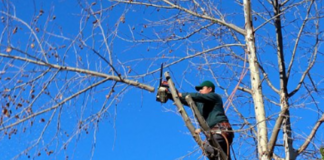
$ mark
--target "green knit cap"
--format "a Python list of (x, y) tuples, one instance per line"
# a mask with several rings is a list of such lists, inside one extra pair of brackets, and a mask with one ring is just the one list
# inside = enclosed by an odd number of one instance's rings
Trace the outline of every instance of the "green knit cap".
[(216, 91), (215, 90), (215, 86), (212, 82), (207, 80), (207, 81), (202, 82), (200, 85), (195, 87), (196, 90), (198, 91), (204, 87), (204, 86), (209, 87), (213, 88), (212, 89), (212, 92)]

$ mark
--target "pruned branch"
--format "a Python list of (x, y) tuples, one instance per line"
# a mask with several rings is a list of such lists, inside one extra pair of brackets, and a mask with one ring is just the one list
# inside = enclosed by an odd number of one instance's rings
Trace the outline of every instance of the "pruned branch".
[(8, 55), (9, 54), (0, 53), (0, 56), (3, 57), (15, 59), (24, 61), (36, 64), (38, 65), (47, 66), (47, 67), (59, 69), (63, 71), (71, 71), (81, 73), (83, 73), (94, 76), (105, 78), (109, 80), (112, 80), (120, 82), (127, 84), (143, 89), (147, 90), (151, 92), (154, 92), (155, 88), (151, 86), (140, 83), (139, 82), (127, 79), (121, 79), (120, 77), (116, 76), (109, 75), (102, 73), (94, 71), (83, 69), (65, 66), (57, 65), (34, 60), (18, 56)]

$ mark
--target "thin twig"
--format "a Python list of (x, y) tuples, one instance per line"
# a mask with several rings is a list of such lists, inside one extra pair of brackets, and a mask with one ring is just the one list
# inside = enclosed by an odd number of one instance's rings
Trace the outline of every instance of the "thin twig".
[(19, 124), (25, 121), (42, 114), (57, 108), (59, 107), (68, 101), (85, 92), (109, 80), (108, 78), (105, 79), (100, 81), (96, 83), (91, 85), (84, 89), (76, 93), (65, 99), (56, 105), (51, 107), (38, 112), (28, 116), (28, 117), (21, 119), (9, 125), (5, 126), (4, 125), (1, 129), (0, 127), (0, 131), (10, 128)]

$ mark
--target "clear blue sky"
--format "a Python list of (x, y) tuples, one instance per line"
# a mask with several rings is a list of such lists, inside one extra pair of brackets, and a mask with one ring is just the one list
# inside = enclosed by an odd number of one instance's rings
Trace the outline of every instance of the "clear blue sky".
[[(184, 159), (196, 159), (201, 157), (201, 153), (186, 127), (180, 116), (174, 113), (176, 109), (171, 102), (163, 105), (155, 101), (155, 94), (132, 88), (112, 105), (105, 117), (99, 122), (99, 128), (96, 133), (96, 142), (94, 147), (94, 129), (89, 129), (88, 135), (84, 132), (70, 143), (66, 150), (60, 150), (62, 144), (56, 141), (67, 141), (69, 136), (60, 133), (49, 148), (56, 151), (53, 155), (49, 156), (43, 151), (41, 156), (37, 156), (37, 147), (30, 152), (32, 158), (39, 159), (65, 159), (68, 155), (69, 159), (83, 160), (91, 158), (91, 148), (95, 147), (93, 159), (125, 160), (167, 160), (176, 159), (198, 150)], [(16, 16), (28, 23), (38, 14), (40, 9), (44, 9), (44, 15), (38, 22), (40, 28), (49, 27), (46, 29), (73, 39), (79, 33), (80, 17), (83, 13), (76, 1), (61, 0), (57, 1), (53, 0), (28, 0), (22, 1), (14, 0), (10, 3), (16, 8)], [(152, 66), (149, 59), (142, 62), (126, 62), (133, 59), (144, 58), (156, 59), (169, 50), (180, 46), (185, 49), (185, 44), (174, 44), (169, 48), (154, 50), (157, 44), (149, 44), (138, 46), (133, 46), (129, 51), (128, 48), (133, 44), (115, 38), (113, 47), (114, 57), (127, 65), (134, 66), (133, 71), (130, 75), (137, 73), (143, 74), (148, 70), (158, 69), (160, 62), (171, 62), (178, 57), (184, 56), (187, 52), (178, 50), (173, 59), (155, 60)], [(136, 26), (135, 31), (139, 32), (145, 23), (156, 18), (173, 14), (173, 10), (161, 14), (144, 7), (130, 8), (126, 6), (117, 6), (106, 18), (105, 25), (111, 30), (126, 9), (126, 23), (121, 25), (118, 32), (122, 36), (127, 34), (132, 27)], [(18, 134), (8, 141), (8, 137), (1, 137), (0, 154), (2, 159), (9, 159), (21, 152), (24, 148), (32, 143), (38, 136), (44, 125), (34, 126), (24, 134)], [(210, 75), (201, 75), (195, 70), (190, 70), (189, 63), (185, 61), (166, 69), (172, 71), (172, 75), (181, 91), (194, 91), (193, 85), (198, 85), (203, 79), (209, 79)], [(310, 117), (304, 115), (314, 112), (310, 109), (305, 111), (295, 110), (290, 111), (294, 114), (293, 123), (297, 125), (300, 134), (305, 136), (309, 133), (310, 125), (314, 124), (318, 117), (314, 116)], [(102, 92), (100, 87), (96, 89), (97, 93), (86, 110), (89, 115), (99, 110), (107, 92)], [(70, 127), (77, 122), (77, 117), (73, 110), (65, 110), (62, 116), (61, 127), (68, 132), (73, 131)], [(239, 155), (249, 154), (253, 147), (240, 146), (244, 138), (236, 136), (233, 145)], [(152, 76), (145, 77), (144, 81), (151, 85), (158, 86), (158, 72)], [(43, 144), (48, 143), (55, 133), (55, 125), (47, 130)], [(242, 113), (248, 117), (253, 115), (250, 104), (239, 107)], [(73, 61), (75, 55), (72, 48), (66, 62), (69, 66), (80, 65)], [(60, 38), (52, 38), (48, 40), (58, 45), (64, 44), (68, 41)], [(14, 42), (16, 46), (24, 46), (29, 37), (20, 37), (18, 42)], [(237, 116), (230, 108), (228, 115), (231, 122), (237, 122)], [(89, 68), (93, 69), (97, 67), (96, 58), (88, 57), (91, 62)], [(50, 21), (47, 27), (45, 22), (48, 15), (55, 15), (56, 19)], [(100, 40), (93, 45), (101, 51), (105, 51)], [(77, 108), (82, 102), (82, 100), (74, 104), (67, 104), (67, 106)], [(81, 58), (86, 59), (89, 54), (85, 51), (80, 52)], [(244, 24), (243, 19), (238, 19), (236, 22), (241, 28)], [(195, 46), (196, 50), (213, 45), (208, 43), (203, 46)], [(91, 29), (87, 28), (84, 37), (91, 35)], [(280, 108), (271, 108), (273, 115)], [(109, 87), (112, 83), (108, 82), (101, 87)], [(18, 159), (29, 159), (25, 154)], [(216, 88), (216, 92), (223, 94), (222, 90)], [(271, 60), (272, 54), (265, 55)], [(19, 28), (18, 32), (28, 32)], [(256, 26), (263, 22), (255, 21)], [(80, 99), (89, 97), (87, 95), (83, 95)], [(51, 114), (46, 114), (42, 117), (49, 117)], [(317, 135), (323, 135), (322, 129)], [(194, 59), (195, 63), (202, 59)], [(234, 8), (241, 9), (237, 6), (230, 6)], [(224, 9), (229, 9), (224, 3)], [(163, 29), (157, 27), (156, 31)], [(116, 68), (123, 70), (122, 66)], [(183, 75), (185, 69), (188, 73)], [(190, 82), (185, 81), (184, 78), (190, 80)], [(246, 145), (252, 141), (247, 140)], [(319, 67), (314, 69), (319, 72)], [(226, 102), (226, 96), (222, 100)], [(240, 128), (234, 126), (235, 130)], [(248, 74), (245, 80), (249, 79)], [(322, 140), (323, 137), (316, 137)], [(296, 147), (300, 145), (295, 143)], [(108, 4), (105, 0), (104, 4)], [(230, 10), (223, 10), (229, 12)]]

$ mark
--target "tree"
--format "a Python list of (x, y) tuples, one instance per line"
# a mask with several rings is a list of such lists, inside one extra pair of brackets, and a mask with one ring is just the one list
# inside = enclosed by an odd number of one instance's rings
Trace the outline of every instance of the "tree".
[[(318, 129), (324, 120), (323, 110), (320, 105), (323, 89), (323, 77), (320, 73), (323, 57), (320, 46), (323, 42), (323, 27), (320, 22), (323, 18), (323, 1), (283, 1), (273, 0), (253, 2), (248, 0), (228, 2), (222, 1), (184, 1), (170, 0), (125, 1), (115, 0), (108, 2), (93, 2), (81, 1), (77, 4), (79, 11), (75, 19), (71, 19), (71, 24), (77, 24), (78, 29), (68, 30), (55, 24), (59, 17), (56, 18), (55, 11), (40, 9), (29, 19), (18, 17), (14, 2), (5, 1), (1, 11), (3, 26), (1, 39), (1, 89), (3, 109), (1, 134), (11, 135), (21, 131), (38, 121), (46, 123), (36, 143), (25, 150), (22, 154), (34, 149), (42, 139), (47, 127), (55, 123), (59, 133), (64, 112), (74, 110), (79, 116), (71, 140), (79, 134), (81, 129), (88, 131), (90, 126), (96, 131), (100, 120), (109, 113), (110, 106), (128, 92), (131, 86), (151, 91), (156, 83), (160, 63), (166, 63), (165, 66), (171, 70), (175, 69), (178, 87), (184, 90), (204, 79), (213, 79), (226, 100), (225, 107), (236, 131), (234, 146), (236, 155), (245, 158), (272, 159), (310, 159), (319, 158), (320, 135), (324, 133)], [(101, 109), (90, 107), (95, 101), (102, 105)], [(106, 98), (96, 98), (98, 94), (106, 94)], [(71, 106), (80, 106), (80, 111), (70, 107)], [(249, 145), (250, 149), (238, 148)]]
[[(2, 111), (0, 122), (1, 126), (0, 130), (3, 138), (10, 139), (16, 134), (30, 138), (31, 144), (26, 148), (18, 152), (14, 158), (18, 158), (25, 154), (29, 157), (40, 156), (44, 151), (49, 155), (54, 154), (53, 145), (55, 139), (62, 139), (58, 142), (60, 146), (55, 152), (65, 149), (84, 132), (88, 134), (91, 129), (96, 134), (99, 121), (109, 116), (111, 109), (116, 103), (131, 86), (152, 92), (155, 90), (152, 86), (144, 84), (144, 80), (137, 77), (130, 77), (131, 68), (124, 62), (116, 61), (111, 52), (112, 42), (108, 38), (114, 38), (113, 32), (107, 32), (111, 35), (106, 35), (98, 16), (91, 10), (84, 11), (80, 3), (81, 8), (80, 19), (70, 21), (74, 27), (80, 26), (80, 30), (74, 32), (70, 29), (64, 30), (60, 23), (56, 23), (57, 19), (64, 19), (55, 15), (53, 8), (33, 8), (38, 10), (30, 17), (24, 17), (24, 13), (16, 10), (15, 6), (18, 2), (5, 1), (0, 12), (2, 21), (2, 33), (0, 38), (1, 44), (1, 97)], [(72, 33), (76, 37), (65, 36), (67, 32)], [(65, 124), (71, 121), (75, 122), (67, 127)], [(31, 139), (32, 135), (37, 134), (35, 139)], [(51, 141), (44, 144), (47, 139)], [(99, 31), (99, 35), (93, 32)], [(63, 138), (59, 135), (67, 135)], [(92, 147), (93, 153), (95, 147)]]

